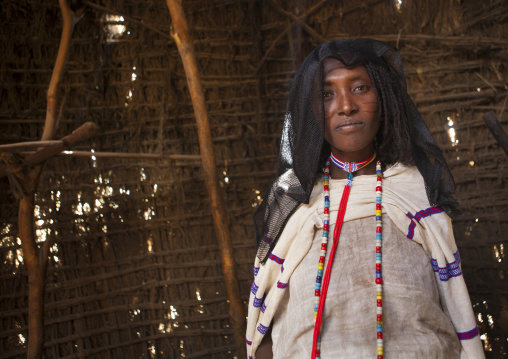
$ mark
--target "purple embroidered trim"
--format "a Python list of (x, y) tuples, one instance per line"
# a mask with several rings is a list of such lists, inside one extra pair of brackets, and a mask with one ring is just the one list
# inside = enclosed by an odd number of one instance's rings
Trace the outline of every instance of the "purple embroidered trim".
[(277, 287), (283, 289), (287, 287), (288, 285), (288, 283), (284, 283), (279, 281), (277, 283)]
[(266, 309), (266, 304), (264, 301), (263, 304), (261, 308), (261, 312), (263, 312), (264, 313)]
[(251, 287), (251, 290), (252, 294), (256, 295), (257, 292), (259, 288), (255, 283), (255, 281), (253, 281), (253, 283)]
[(414, 235), (414, 229), (416, 225), (416, 223), (412, 220), (413, 218), (412, 214), (409, 211), (406, 215), (407, 217), (411, 219), (408, 229), (408, 231), (407, 238), (412, 239)]
[(431, 207), (427, 209), (426, 210), (420, 211), (415, 214), (415, 218), (418, 222), (422, 218), (424, 218), (431, 215), (443, 212), (443, 209), (440, 207)]
[(462, 273), (459, 265), (461, 260), (460, 255), (458, 249), (454, 254), (455, 261), (446, 264), (446, 267), (439, 267), (436, 259), (431, 258), (432, 265), (434, 272), (439, 273), (440, 281), (448, 281), (452, 277), (459, 277)]
[(417, 212), (414, 216), (409, 212), (405, 215), (412, 220), (411, 221), (409, 225), (408, 230), (407, 238), (412, 239), (414, 235), (414, 231), (416, 224), (412, 219), (414, 219), (419, 222), (421, 219), (431, 215), (443, 212), (443, 209), (439, 207), (429, 207), (429, 208)]
[(252, 341), (250, 341), (246, 338), (245, 337), (246, 342), (248, 345), (252, 345)]
[(259, 327), (258, 325), (257, 330), (262, 334), (266, 334), (269, 328), (269, 326), (265, 326), (261, 324), (259, 324)]
[(258, 276), (257, 275), (259, 271), (260, 267), (254, 267), (253, 270), (254, 276)]
[(457, 333), (459, 340), (468, 340), (473, 338), (480, 334), (479, 333), (478, 327), (476, 327), (469, 331)]
[(271, 255), (270, 253), (269, 259), (270, 259), (276, 262), (277, 263), (282, 265), (284, 263), (284, 259), (278, 257), (272, 253)]
[(263, 301), (263, 298), (254, 298), (253, 305), (255, 307), (260, 307)]
[(266, 295), (266, 294), (261, 298), (259, 298), (255, 297), (253, 301), (253, 306), (256, 307), (260, 307), (264, 302)]

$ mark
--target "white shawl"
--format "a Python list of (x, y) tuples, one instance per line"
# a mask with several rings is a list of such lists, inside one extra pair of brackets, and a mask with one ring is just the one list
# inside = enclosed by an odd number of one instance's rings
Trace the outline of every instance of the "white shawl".
[[(454, 326), (461, 343), (461, 359), (470, 359), (485, 358), (469, 297), (460, 266), (460, 259), (455, 242), (450, 218), (439, 207), (431, 207), (428, 201), (422, 176), (416, 168), (397, 164), (383, 172), (383, 184), (382, 205), (383, 211), (407, 237), (420, 244), (431, 258), (443, 310), (449, 317)], [(323, 228), (323, 186), (321, 181), (314, 187), (308, 205), (302, 204), (289, 219), (270, 257), (263, 266), (256, 257), (254, 268), (255, 277), (251, 289), (248, 312), (248, 321), (246, 337), (248, 357), (254, 359), (256, 350), (269, 327), (293, 272), (310, 249), (315, 230)], [(344, 222), (367, 217), (375, 216), (375, 196), (376, 176), (359, 176), (354, 179), (344, 220)], [(334, 194), (330, 199), (330, 220), (335, 221), (341, 196), (335, 194), (342, 192), (346, 180), (330, 180), (330, 191)]]

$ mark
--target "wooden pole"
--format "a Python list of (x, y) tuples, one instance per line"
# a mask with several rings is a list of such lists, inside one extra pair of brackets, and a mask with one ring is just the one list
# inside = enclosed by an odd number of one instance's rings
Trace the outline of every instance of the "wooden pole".
[(177, 45), (184, 67), (195, 114), (203, 169), (206, 179), (205, 183), (210, 199), (212, 213), (216, 235), (222, 257), (223, 269), (227, 294), (230, 302), (230, 308), (229, 312), (234, 331), (238, 358), (246, 358), (246, 352), (245, 340), (246, 320), (244, 306), (241, 299), (234, 258), (234, 254), (228, 226), (227, 215), (218, 180), (215, 154), (205, 100), (192, 39), (189, 32), (187, 23), (180, 0), (166, 0), (172, 20), (172, 30), (171, 35)]
[(484, 121), (494, 137), (497, 141), (506, 154), (508, 155), (508, 137), (506, 133), (500, 123), (497, 119), (495, 113), (492, 111), (488, 111), (490, 112), (485, 113), (483, 117)]
[(57, 107), (58, 103), (58, 92), (63, 74), (74, 27), (81, 17), (74, 13), (69, 6), (66, 0), (59, 0), (60, 7), (62, 12), (63, 26), (59, 48), (47, 94), (47, 102), (46, 119), (44, 129), (41, 140), (52, 140), (54, 137), (56, 132), (58, 111)]
[[(45, 283), (49, 251), (52, 242), (48, 239), (39, 248), (34, 235), (34, 198), (42, 168), (42, 163), (29, 168), (19, 166), (12, 155), (4, 156), (4, 160), (13, 173), (12, 167), (16, 166), (21, 169), (14, 174), (18, 181), (20, 192), (20, 199), (18, 215), (18, 228), (24, 260), (28, 275), (28, 336), (27, 359), (42, 359), (44, 340), (44, 305)], [(45, 125), (41, 140), (45, 141), (54, 139), (56, 131), (58, 114), (57, 101), (58, 90), (63, 73), (74, 26), (81, 17), (71, 10), (66, 0), (59, 0), (63, 21), (63, 26), (60, 44), (47, 95), (47, 108)]]

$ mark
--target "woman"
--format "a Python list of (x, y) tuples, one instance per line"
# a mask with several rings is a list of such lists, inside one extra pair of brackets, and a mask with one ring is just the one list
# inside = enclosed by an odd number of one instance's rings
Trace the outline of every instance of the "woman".
[(407, 92), (399, 53), (395, 48), (369, 38), (329, 42), (317, 47), (306, 59), (298, 71), (291, 88), (281, 144), (277, 176), (255, 216), (258, 245), (250, 302), (246, 340), (249, 357), (259, 359), (272, 356), (276, 358), (484, 358), (470, 301), (459, 264), (460, 259), (454, 239), (450, 218), (457, 213), (453, 179), (443, 156)]

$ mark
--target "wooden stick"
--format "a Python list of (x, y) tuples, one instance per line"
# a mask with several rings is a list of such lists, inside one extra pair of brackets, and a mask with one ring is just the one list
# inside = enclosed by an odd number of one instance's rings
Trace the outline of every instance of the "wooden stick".
[(39, 164), (43, 162), (64, 150), (68, 149), (72, 147), (78, 143), (83, 141), (93, 136), (98, 132), (98, 127), (96, 123), (90, 122), (86, 122), (77, 129), (70, 134), (66, 136), (61, 139), (62, 144), (58, 146), (45, 147), (38, 151), (32, 154), (27, 156), (23, 161), (28, 165), (34, 165)]
[[(44, 147), (36, 152), (28, 152), (22, 163), (10, 153), (1, 153), (1, 158), (3, 158), (10, 172), (15, 174), (21, 182), (25, 182), (30, 181), (30, 178), (33, 177), (34, 168), (27, 173), (26, 167), (33, 166), (38, 166), (48, 159), (58, 154), (62, 151), (69, 149), (76, 144), (89, 138), (96, 134), (98, 130), (98, 126), (92, 122), (87, 122), (74, 131), (69, 135), (57, 141), (40, 141), (43, 142), (55, 143), (58, 145), (52, 145), (48, 147)], [(0, 177), (4, 177), (7, 173), (4, 168), (0, 168)], [(29, 192), (35, 190), (37, 184), (31, 184), (36, 186), (32, 189), (29, 185), (26, 189)], [(36, 145), (38, 142), (34, 142)]]
[(481, 91), (474, 91), (459, 93), (452, 93), (433, 96), (427, 96), (423, 98), (416, 99), (414, 104), (432, 103), (443, 102), (457, 100), (461, 100), (481, 98), (491, 98), (496, 96), (496, 92), (490, 89), (486, 89)]
[(56, 146), (61, 145), (64, 143), (62, 141), (58, 140), (51, 140), (49, 141), (38, 141), (22, 142), (3, 145), (0, 145), (0, 151), (9, 151), (18, 149), (22, 148), (43, 147)]
[(506, 154), (508, 155), (508, 137), (506, 133), (497, 119), (495, 113), (492, 111), (488, 111), (490, 112), (485, 113), (483, 117), (485, 123), (491, 132), (492, 134)]
[[(482, 48), (492, 46), (507, 46), (508, 42), (507, 38), (501, 37), (497, 38), (493, 37), (467, 36), (447, 36), (423, 34), (405, 34), (399, 36), (399, 34), (388, 34), (384, 35), (373, 34), (364, 36), (366, 37), (385, 42), (391, 41), (396, 42), (398, 38), (401, 41), (415, 42), (413, 41), (434, 41), (447, 42), (451, 43), (453, 48), (461, 46), (467, 46), (467, 48), (473, 48), (478, 47)], [(346, 36), (339, 36), (334, 39), (344, 39), (349, 38)]]
[(181, 2), (177, 0), (166, 0), (172, 19), (172, 31), (171, 35), (174, 39), (180, 53), (184, 67), (195, 114), (200, 145), (203, 172), (206, 178), (205, 182), (210, 200), (216, 235), (222, 258), (226, 289), (230, 303), (229, 312), (235, 335), (236, 350), (239, 358), (246, 358), (245, 334), (246, 326), (244, 305), (241, 299), (240, 290), (234, 258), (234, 253), (228, 225), (227, 215), (218, 180), (215, 155), (203, 89), (200, 79), (193, 43), (182, 7)]
[(52, 140), (56, 132), (57, 118), (58, 91), (62, 77), (69, 48), (75, 23), (77, 19), (65, 0), (59, 0), (60, 6), (62, 11), (63, 25), (59, 49), (47, 93), (47, 101), (46, 120), (41, 140)]
[[(273, 42), (269, 48), (265, 53), (263, 57), (259, 62), (253, 74), (257, 74), (259, 70), (263, 64), (266, 60), (268, 56), (274, 48), (277, 43), (283, 38), (287, 32), (291, 30), (293, 23), (290, 23), (277, 37)], [(316, 4), (305, 12), (302, 16), (298, 17), (294, 17), (293, 21), (298, 23), (302, 22), (309, 16), (313, 13), (319, 10), (328, 0), (322, 0), (321, 2)], [(272, 2), (272, 6), (278, 6)], [(288, 15), (285, 12), (284, 15)], [(301, 44), (297, 45), (301, 47)]]
[(106, 152), (77, 151), (69, 151), (67, 152), (62, 152), (61, 155), (73, 156), (82, 157), (91, 157), (93, 156), (99, 158), (110, 158), (143, 159), (169, 160), (182, 161), (201, 161), (201, 155), (184, 155), (176, 154), (172, 155), (166, 154), (157, 154), (135, 153), (128, 153)]
[[(77, 151), (71, 150), (69, 151), (63, 151), (56, 155), (76, 157), (85, 157), (108, 158), (114, 158), (137, 159), (143, 159), (166, 160), (195, 161), (201, 161), (201, 155), (181, 155), (177, 154), (173, 155), (159, 154), (135, 153), (115, 152), (103, 152), (81, 151)], [(30, 154), (34, 154), (34, 152), (20, 152), (23, 153)]]
[(474, 74), (482, 80), (490, 87), (495, 91), (497, 92), (497, 90), (493, 84), (482, 76), (482, 75), (477, 72), (474, 72)]
[(292, 13), (283, 9), (277, 4), (272, 0), (268, 0), (269, 4), (277, 11), (283, 15), (290, 17), (293, 21), (303, 27), (304, 30), (315, 39), (318, 43), (319, 44), (326, 42), (326, 39), (324, 38), (313, 29), (304, 21), (306, 17), (306, 15), (302, 16), (303, 17), (298, 17)]
[(255, 70), (254, 71), (255, 74), (257, 74), (259, 70), (266, 60), (268, 56), (275, 47), (284, 36), (288, 33), (292, 26), (292, 24), (291, 24), (285, 28), (277, 37), (265, 53), (263, 57), (259, 62)]

